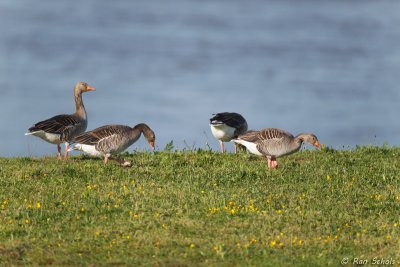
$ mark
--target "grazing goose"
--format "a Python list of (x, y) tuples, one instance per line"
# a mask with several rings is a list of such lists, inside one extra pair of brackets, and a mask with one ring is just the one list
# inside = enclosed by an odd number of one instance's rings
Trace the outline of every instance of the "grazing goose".
[(231, 140), (234, 142), (244, 146), (252, 153), (261, 156), (267, 157), (268, 161), (268, 168), (278, 168), (278, 163), (276, 158), (294, 153), (298, 151), (304, 141), (320, 149), (320, 144), (317, 138), (314, 134), (303, 133), (298, 135), (295, 137), (291, 134), (283, 130), (272, 128), (266, 128), (259, 131), (250, 131), (244, 134), (238, 136), (238, 138)]
[(33, 135), (38, 137), (49, 143), (57, 144), (58, 152), (58, 159), (61, 160), (61, 143), (66, 143), (64, 160), (68, 158), (68, 142), (74, 138), (77, 135), (85, 131), (87, 127), (87, 115), (82, 99), (82, 92), (93, 91), (96, 89), (83, 82), (79, 82), (75, 85), (74, 94), (76, 109), (75, 113), (68, 115), (58, 115), (43, 121), (38, 122), (31, 127), (25, 135)]
[[(237, 113), (231, 112), (225, 112), (221, 113), (214, 114), (210, 119), (210, 123), (211, 131), (214, 137), (219, 140), (220, 145), (222, 153), (224, 153), (224, 142), (230, 141), (234, 138), (246, 132), (248, 127), (247, 123), (243, 116)], [(237, 151), (237, 146), (235, 143), (235, 154)]]
[[(105, 165), (107, 163), (109, 158), (118, 154), (126, 149), (138, 140), (142, 133), (153, 150), (154, 149), (155, 135), (148, 125), (141, 123), (132, 128), (128, 126), (120, 125), (106, 125), (81, 134), (75, 137), (71, 146), (70, 150), (79, 150), (94, 156), (103, 156)], [(117, 161), (123, 166), (130, 166), (130, 162), (123, 160), (117, 156)]]

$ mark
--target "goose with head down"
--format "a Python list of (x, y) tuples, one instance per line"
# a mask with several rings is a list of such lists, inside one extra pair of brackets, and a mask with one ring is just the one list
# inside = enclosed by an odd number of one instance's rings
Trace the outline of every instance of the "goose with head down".
[(298, 152), (303, 142), (306, 142), (318, 148), (321, 146), (316, 136), (311, 133), (303, 133), (295, 136), (283, 130), (274, 128), (266, 128), (259, 131), (249, 131), (232, 140), (234, 142), (245, 146), (249, 152), (257, 155), (266, 157), (268, 161), (268, 168), (277, 168), (278, 166), (277, 158), (283, 156)]
[[(248, 127), (247, 123), (243, 116), (237, 113), (233, 112), (223, 112), (214, 114), (210, 119), (210, 123), (211, 131), (214, 137), (218, 140), (220, 144), (221, 152), (224, 153), (224, 142), (230, 141), (237, 136), (246, 132)], [(235, 143), (235, 154), (237, 151), (237, 146)]]
[(71, 146), (70, 150), (79, 150), (91, 155), (96, 156), (104, 157), (104, 162), (105, 164), (114, 157), (123, 166), (131, 166), (130, 162), (124, 160), (117, 155), (126, 149), (138, 140), (142, 133), (145, 137), (151, 148), (154, 150), (155, 140), (155, 135), (152, 129), (147, 124), (141, 123), (133, 127), (122, 125), (106, 125), (81, 134), (75, 137)]
[(65, 114), (55, 116), (37, 123), (32, 126), (25, 135), (33, 135), (38, 137), (49, 143), (57, 144), (58, 152), (58, 159), (61, 160), (61, 143), (66, 143), (64, 160), (68, 158), (68, 143), (76, 136), (86, 130), (88, 122), (87, 121), (87, 116), (85, 108), (83, 104), (82, 96), (82, 92), (93, 91), (96, 89), (83, 82), (78, 82), (74, 88), (74, 94), (76, 110), (75, 113), (67, 115)]

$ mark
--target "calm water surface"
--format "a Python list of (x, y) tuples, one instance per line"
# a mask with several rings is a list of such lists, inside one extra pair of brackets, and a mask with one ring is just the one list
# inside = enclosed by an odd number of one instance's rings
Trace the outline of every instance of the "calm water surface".
[[(1, 0), (0, 5), (0, 156), (36, 156), (56, 154), (56, 147), (23, 133), (34, 123), (51, 116), (74, 111), (72, 92), (75, 83), (83, 79), (98, 90), (84, 94), (84, 101), (89, 117), (89, 129), (111, 123), (134, 125), (140, 122), (147, 122), (156, 132), (159, 150), (172, 140), (177, 148), (194, 147), (218, 149), (218, 143), (210, 134), (208, 119), (213, 112), (236, 111), (244, 115), (252, 129), (271, 127), (283, 128), (295, 134), (312, 131), (317, 135), (322, 143), (335, 148), (344, 148), (370, 144), (377, 145), (387, 144), (400, 146), (400, 122), (399, 117), (400, 81), (400, 1), (315, 1), (241, 1), (237, 0), (215, 1), (175, 0), (166, 2), (161, 0), (143, 1), (120, 0), (116, 1), (61, 1)], [(142, 138), (128, 150), (148, 148)]]

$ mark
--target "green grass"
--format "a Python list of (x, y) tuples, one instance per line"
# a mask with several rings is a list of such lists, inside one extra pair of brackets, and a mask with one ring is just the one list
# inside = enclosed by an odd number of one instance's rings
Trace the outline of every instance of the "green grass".
[(238, 154), (223, 154), (207, 151), (166, 151), (154, 153), (140, 152), (126, 156), (134, 165), (130, 168), (122, 168), (113, 163), (105, 165), (101, 160), (82, 156), (71, 157), (67, 162), (59, 162), (54, 158), (0, 158), (0, 265), (112, 266), (116, 265), (185, 266), (340, 266), (343, 258), (348, 256), (350, 264), (356, 258), (372, 261), (374, 257), (394, 260), (397, 265), (400, 261), (400, 148), (363, 147), (352, 150), (338, 151), (326, 148), (321, 151), (305, 151), (280, 159), (280, 169), (267, 171), (265, 160), (242, 153)]

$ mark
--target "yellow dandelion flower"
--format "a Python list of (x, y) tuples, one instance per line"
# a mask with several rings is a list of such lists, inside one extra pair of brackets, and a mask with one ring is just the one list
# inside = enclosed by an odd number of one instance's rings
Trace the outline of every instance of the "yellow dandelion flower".
[(85, 208), (83, 207), (79, 210), (82, 212), (86, 211), (85, 210)]
[(210, 213), (215, 214), (219, 212), (221, 210), (218, 208), (211, 208), (209, 209)]
[(271, 242), (270, 240), (269, 246), (272, 248), (276, 246), (276, 242), (277, 241), (273, 240)]
[(328, 182), (329, 180), (330, 182), (331, 178), (328, 174), (326, 178)]
[(189, 249), (192, 249), (196, 247), (196, 245), (192, 243), (191, 243), (189, 247), (191, 248)]
[(36, 203), (36, 208), (39, 209), (41, 208), (41, 203), (39, 202)]
[(30, 202), (27, 207), (29, 208), (27, 209), (32, 209), (32, 204)]
[(391, 239), (391, 234), (390, 236), (389, 234), (384, 237), (387, 239)]
[(254, 239), (251, 240), (251, 243), (254, 243), (252, 244), (257, 243), (257, 239), (252, 238)]
[(140, 216), (138, 214), (134, 214), (133, 216), (134, 218), (138, 218)]
[(25, 219), (25, 224), (29, 224), (31, 222), (27, 219)]

